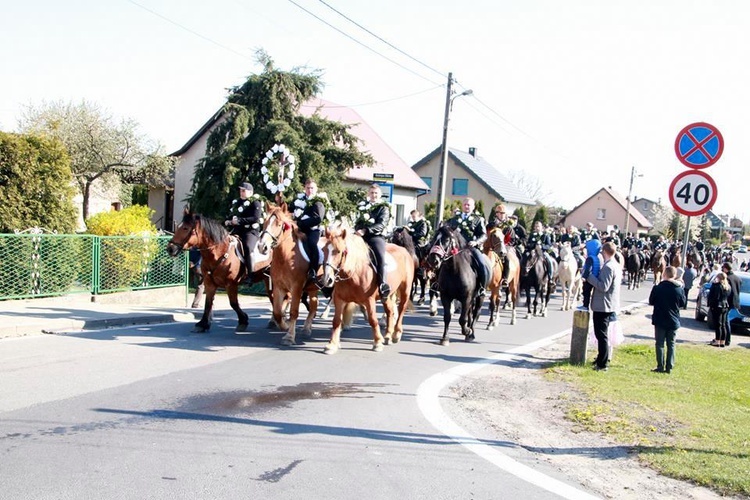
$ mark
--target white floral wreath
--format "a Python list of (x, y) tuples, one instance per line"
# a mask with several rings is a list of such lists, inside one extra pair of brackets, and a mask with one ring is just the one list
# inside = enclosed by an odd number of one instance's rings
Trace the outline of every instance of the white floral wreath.
[[(253, 194), (253, 195), (246, 199), (241, 204), (237, 205), (239, 200), (237, 199), (233, 199), (232, 202), (231, 212), (234, 214), (235, 208), (238, 214), (242, 214), (246, 207), (250, 206), (252, 202), (256, 200), (263, 201), (262, 197), (257, 194)], [(259, 229), (263, 224), (265, 220), (265, 211), (264, 212), (262, 203), (261, 204), (261, 218), (255, 223), (250, 226), (254, 229)]]
[(357, 221), (369, 226), (375, 222), (375, 219), (371, 216), (370, 211), (373, 208), (383, 205), (390, 204), (385, 201), (379, 201), (374, 203), (368, 202), (370, 201), (366, 199), (359, 202), (357, 208), (359, 215)]
[(295, 171), (295, 158), (286, 147), (285, 145), (276, 143), (271, 149), (267, 151), (262, 161), (261, 173), (263, 174), (263, 181), (267, 189), (274, 195), (278, 192), (283, 192), (291, 184)]
[(294, 208), (293, 214), (296, 220), (301, 216), (306, 208), (313, 205), (319, 201), (324, 204), (325, 212), (325, 220), (321, 221), (324, 225), (328, 225), (335, 221), (336, 217), (338, 216), (338, 212), (333, 210), (329, 199), (326, 192), (318, 192), (315, 196), (307, 200), (304, 193), (298, 194), (293, 204)]

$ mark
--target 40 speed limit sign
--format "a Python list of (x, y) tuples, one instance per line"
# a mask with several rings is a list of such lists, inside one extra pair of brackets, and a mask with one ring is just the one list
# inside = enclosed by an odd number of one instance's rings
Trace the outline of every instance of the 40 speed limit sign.
[(702, 171), (694, 170), (691, 170), (680, 173), (672, 182), (669, 189), (669, 197), (673, 207), (680, 213), (687, 216), (698, 216), (703, 214), (712, 208), (717, 199), (717, 187), (715, 182), (709, 175)]

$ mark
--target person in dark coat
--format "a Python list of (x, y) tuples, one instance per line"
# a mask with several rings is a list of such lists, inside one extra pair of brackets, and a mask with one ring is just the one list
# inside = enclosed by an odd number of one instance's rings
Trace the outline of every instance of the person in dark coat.
[(715, 329), (715, 340), (710, 344), (720, 347), (724, 347), (727, 345), (726, 341), (729, 330), (729, 326), (728, 315), (731, 308), (731, 286), (725, 273), (720, 271), (715, 277), (708, 293), (707, 304), (714, 319)]
[(229, 218), (225, 221), (225, 225), (229, 227), (232, 234), (236, 234), (242, 243), (242, 245), (246, 268), (246, 279), (250, 280), (254, 270), (254, 262), (253, 253), (259, 239), (263, 216), (263, 209), (262, 204), (259, 198), (253, 196), (253, 187), (250, 183), (244, 182), (239, 186), (240, 198), (233, 200), (230, 209)]
[(367, 200), (360, 207), (360, 216), (355, 223), (355, 229), (363, 238), (375, 255), (375, 263), (378, 281), (378, 288), (381, 300), (385, 301), (392, 292), (386, 279), (385, 268), (386, 242), (384, 234), (390, 220), (390, 204), (382, 199), (382, 188), (377, 184), (372, 184), (368, 191)]
[(322, 224), (325, 218), (326, 209), (322, 200), (317, 196), (318, 192), (317, 182), (311, 178), (305, 181), (305, 188), (304, 195), (297, 200), (302, 202), (306, 205), (296, 219), (297, 226), (300, 232), (306, 236), (303, 241), (303, 246), (308, 256), (310, 265), (307, 276), (309, 281), (317, 282), (317, 277), (319, 266), (319, 251), (318, 244), (322, 230)]
[[(740, 310), (740, 300), (741, 278), (734, 273), (730, 262), (725, 262), (722, 266), (722, 271), (726, 274), (727, 280), (730, 286), (730, 292), (729, 303), (730, 309)], [(727, 319), (725, 345), (729, 346), (731, 342), (731, 325)]]
[[(687, 302), (684, 289), (681, 282), (676, 279), (676, 268), (669, 266), (663, 271), (663, 280), (657, 285), (652, 288), (649, 299), (649, 304), (653, 306), (652, 322), (655, 332), (655, 346), (657, 366), (652, 372), (665, 373), (670, 373), (675, 363), (675, 339), (676, 333), (680, 326), (680, 309), (684, 307)], [(666, 342), (666, 357), (665, 359), (664, 346)]]
[(479, 249), (487, 238), (486, 223), (484, 217), (480, 214), (474, 211), (475, 206), (475, 202), (473, 198), (468, 197), (463, 200), (462, 211), (457, 214), (448, 222), (451, 227), (455, 229), (457, 228), (467, 242), (472, 252), (472, 266), (477, 276), (478, 295), (483, 298), (486, 293), (486, 289), (491, 275), (491, 270), (489, 262)]
[[(689, 296), (690, 290), (691, 290), (698, 276), (698, 273), (694, 266), (692, 262), (688, 262), (683, 276), (686, 300)], [(688, 306), (686, 304), (685, 308)]]

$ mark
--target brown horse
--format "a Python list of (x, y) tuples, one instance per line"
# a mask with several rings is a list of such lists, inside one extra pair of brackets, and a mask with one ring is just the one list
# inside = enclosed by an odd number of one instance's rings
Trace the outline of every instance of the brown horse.
[(659, 249), (655, 250), (651, 258), (651, 268), (654, 275), (654, 284), (658, 284), (661, 280), (662, 273), (667, 266), (666, 258), (663, 250)]
[[(380, 327), (376, 314), (376, 302), (379, 297), (376, 274), (370, 260), (370, 249), (361, 237), (350, 229), (340, 228), (327, 228), (325, 235), (327, 242), (324, 248), (324, 268), (323, 283), (326, 287), (335, 285), (333, 294), (334, 312), (332, 334), (330, 340), (325, 349), (326, 354), (334, 354), (340, 347), (340, 336), (348, 304), (353, 303), (362, 306), (373, 333), (373, 351), (380, 351), (391, 342), (396, 343), (400, 340), (403, 330), (403, 317), (409, 302), (409, 297), (415, 272), (414, 259), (405, 248), (390, 243), (386, 245), (386, 279), (392, 291), (383, 303), (387, 320), (385, 337), (381, 336)], [(396, 315), (396, 301), (399, 309)]]
[[(248, 325), (248, 315), (241, 310), (238, 301), (238, 287), (246, 275), (245, 265), (240, 261), (236, 250), (241, 247), (239, 240), (233, 236), (217, 221), (192, 213), (186, 208), (181, 224), (177, 228), (166, 248), (167, 253), (174, 257), (184, 250), (195, 247), (201, 252), (201, 271), (204, 278), (205, 295), (206, 299), (202, 318), (194, 327), (193, 332), (204, 333), (210, 329), (212, 308), (216, 290), (223, 287), (226, 291), (232, 308), (236, 313), (238, 318), (237, 332), (244, 332)], [(255, 263), (252, 282), (264, 281), (267, 290), (270, 290), (270, 284), (264, 272), (271, 260), (263, 260)]]
[[(514, 249), (504, 244), (504, 236), (499, 226), (489, 230), (487, 238), (484, 243), (483, 250), (493, 264), (493, 274), (488, 288), (490, 292), (490, 302), (489, 306), (490, 318), (487, 329), (490, 329), (498, 324), (499, 318), (498, 311), (500, 307), (501, 292), (505, 287), (507, 296), (511, 302), (511, 325), (516, 325), (516, 306), (518, 301), (520, 277), (520, 264)], [(509, 269), (507, 285), (502, 284), (503, 267), (499, 254), (507, 251)]]
[[(264, 255), (272, 251), (272, 260), (280, 265), (271, 266), (270, 274), (273, 285), (272, 302), (274, 320), (281, 330), (288, 330), (280, 343), (290, 346), (296, 344), (296, 325), (301, 297), (304, 291), (308, 293), (308, 315), (302, 331), (308, 336), (312, 333), (312, 322), (316, 314), (318, 305), (318, 286), (307, 279), (308, 262), (303, 255), (299, 242), (305, 236), (299, 232), (285, 202), (278, 206), (266, 205), (267, 215), (258, 244), (258, 250)], [(285, 322), (284, 315), (287, 299), (289, 299), (289, 322)]]

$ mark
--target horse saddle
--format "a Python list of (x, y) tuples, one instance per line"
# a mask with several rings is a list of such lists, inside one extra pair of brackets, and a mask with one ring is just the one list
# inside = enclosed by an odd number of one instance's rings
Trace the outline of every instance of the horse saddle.
[[(230, 243), (230, 247), (234, 247), (234, 252), (237, 257), (244, 266), (246, 261), (244, 253), (244, 249), (238, 236), (236, 235), (231, 235), (232, 240)], [(254, 266), (261, 262), (271, 259), (271, 254), (264, 255), (258, 251), (257, 247), (252, 251)]]
[[(309, 263), (310, 261), (309, 257), (302, 240), (298, 240), (298, 248), (304, 260)], [(318, 253), (319, 257), (318, 262), (323, 263), (324, 258), (321, 245), (323, 244), (324, 240), (320, 240), (318, 243)]]

